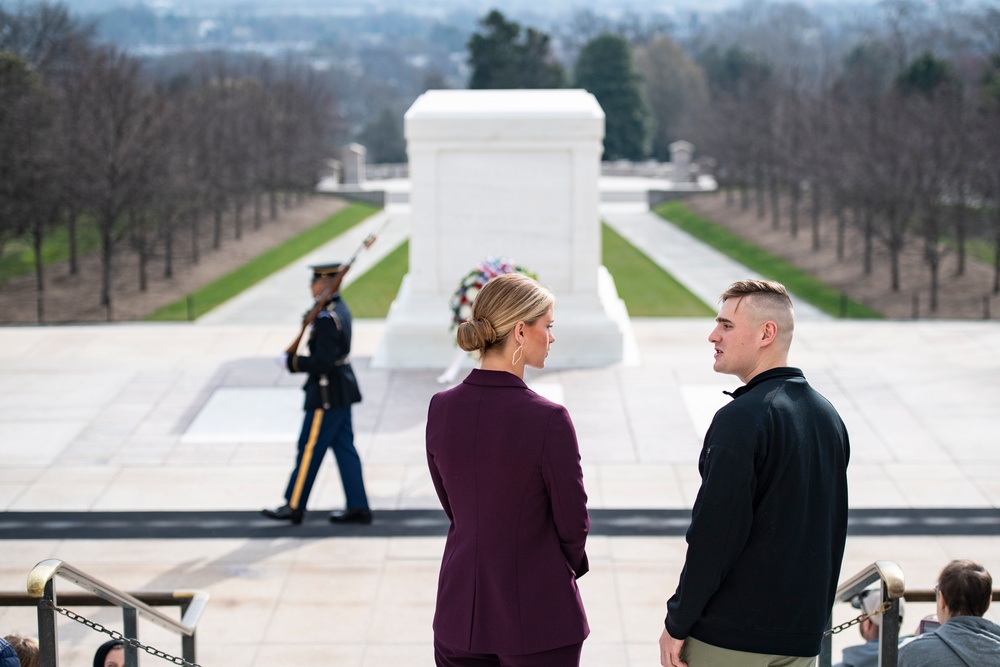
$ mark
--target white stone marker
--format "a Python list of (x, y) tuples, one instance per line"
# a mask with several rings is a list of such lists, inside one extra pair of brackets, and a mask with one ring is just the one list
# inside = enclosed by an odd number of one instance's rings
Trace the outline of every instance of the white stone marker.
[(594, 97), (583, 90), (432, 90), (421, 95), (405, 114), (411, 185), (411, 226), (408, 273), (387, 317), (383, 338), (372, 362), (379, 367), (445, 367), (456, 350), (448, 303), (460, 280), (486, 257), (509, 258), (532, 272), (556, 295), (555, 342), (547, 360), (548, 367), (581, 367), (605, 365), (623, 360), (623, 334), (618, 322), (625, 312), (609, 274), (601, 264), (601, 225), (598, 211), (600, 165), (605, 115)]

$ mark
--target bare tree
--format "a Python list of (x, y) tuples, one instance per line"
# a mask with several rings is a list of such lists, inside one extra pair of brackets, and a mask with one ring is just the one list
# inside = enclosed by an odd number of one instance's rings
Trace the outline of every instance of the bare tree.
[(654, 158), (665, 162), (670, 156), (670, 144), (680, 139), (697, 140), (693, 134), (697, 119), (704, 114), (708, 106), (708, 87), (704, 71), (686, 55), (680, 45), (668, 37), (662, 36), (636, 49), (635, 58), (636, 67), (641, 74), (653, 122), (652, 153)]
[(113, 48), (95, 50), (80, 76), (84, 85), (82, 104), (78, 111), (81, 121), (82, 138), (79, 159), (86, 168), (77, 176), (84, 181), (87, 207), (95, 216), (99, 232), (102, 272), (100, 304), (106, 308), (108, 320), (113, 319), (111, 285), (116, 245), (126, 232), (125, 214), (135, 206), (148, 178), (151, 163), (156, 159), (149, 149), (155, 113), (149, 92), (145, 86), (136, 60)]

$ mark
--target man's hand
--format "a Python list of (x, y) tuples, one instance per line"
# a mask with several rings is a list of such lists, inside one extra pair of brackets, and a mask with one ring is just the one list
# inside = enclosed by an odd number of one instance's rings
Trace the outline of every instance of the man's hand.
[(684, 640), (680, 640), (673, 638), (665, 628), (659, 639), (661, 667), (687, 667), (687, 663), (681, 661), (680, 654), (684, 644)]

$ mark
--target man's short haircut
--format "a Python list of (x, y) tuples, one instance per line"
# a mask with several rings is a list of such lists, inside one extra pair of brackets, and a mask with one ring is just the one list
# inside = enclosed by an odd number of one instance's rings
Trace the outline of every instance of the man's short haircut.
[(766, 319), (771, 319), (779, 323), (779, 333), (784, 339), (786, 344), (790, 344), (792, 332), (794, 328), (794, 311), (791, 299), (784, 285), (774, 281), (750, 279), (733, 282), (720, 296), (720, 302), (724, 302), (730, 299), (741, 299), (745, 297), (751, 297), (751, 309)]
[(723, 302), (731, 298), (737, 298), (754, 295), (763, 296), (784, 304), (791, 308), (792, 304), (790, 297), (785, 287), (780, 283), (773, 281), (749, 279), (733, 282), (719, 298)]
[(992, 577), (982, 564), (972, 560), (952, 560), (941, 572), (938, 579), (938, 590), (944, 598), (944, 602), (952, 616), (983, 616), (990, 606), (992, 595)]

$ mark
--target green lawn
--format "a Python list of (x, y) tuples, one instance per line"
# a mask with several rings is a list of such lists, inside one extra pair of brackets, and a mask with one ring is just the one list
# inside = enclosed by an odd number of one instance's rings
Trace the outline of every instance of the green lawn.
[(602, 230), (603, 263), (613, 277), (620, 297), (624, 300), (631, 317), (712, 317), (717, 313), (678, 283), (673, 277), (627, 241), (605, 223)]
[(781, 282), (795, 295), (834, 317), (863, 318), (882, 318), (881, 314), (864, 305), (848, 299), (837, 290), (782, 259), (732, 233), (721, 225), (694, 213), (679, 201), (675, 200), (656, 206), (655, 212), (674, 225), (769, 279)]
[[(614, 278), (620, 295), (625, 302), (630, 315), (637, 317), (695, 317), (714, 316), (715, 312), (680, 285), (675, 279), (604, 224), (603, 229), (603, 245), (604, 263)], [(408, 243), (404, 243), (344, 290), (344, 298), (350, 306), (354, 316), (360, 318), (384, 318), (404, 276), (408, 269)], [(456, 288), (461, 277), (456, 276)]]
[(343, 289), (342, 293), (345, 301), (349, 306), (354, 317), (380, 319), (386, 317), (390, 306), (397, 294), (402, 280), (408, 269), (408, 242), (404, 242), (363, 275)]
[[(712, 317), (716, 312), (688, 291), (670, 275), (608, 226), (602, 225), (603, 261), (614, 279), (620, 296), (632, 317)], [(310, 251), (340, 234), (378, 210), (366, 204), (354, 204), (315, 227), (301, 234), (192, 294), (152, 314), (149, 320), (182, 320), (199, 316)], [(763, 275), (782, 282), (797, 295), (835, 315), (844, 307), (839, 293), (780, 259), (735, 236), (717, 224), (697, 216), (678, 202), (670, 202), (655, 209), (661, 216)], [(385, 318), (408, 268), (408, 243), (403, 243), (343, 290), (355, 318)], [(858, 304), (848, 302), (846, 308), (850, 317), (876, 317), (880, 315)]]
[(256, 283), (346, 231), (381, 209), (365, 203), (354, 203), (330, 217), (315, 227), (303, 232), (189, 295), (154, 312), (145, 319), (154, 321), (183, 320), (197, 318)]

